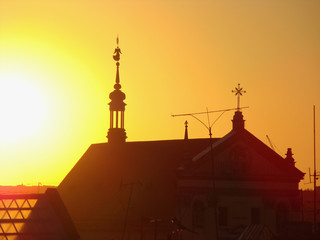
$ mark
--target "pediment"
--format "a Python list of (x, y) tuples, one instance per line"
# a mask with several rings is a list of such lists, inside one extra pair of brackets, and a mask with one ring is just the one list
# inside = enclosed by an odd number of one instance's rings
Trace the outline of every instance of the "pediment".
[(279, 155), (246, 130), (239, 132), (232, 131), (220, 140), (212, 145), (212, 155), (210, 147), (206, 149), (193, 158), (189, 167), (184, 174), (202, 177), (212, 176), (212, 160), (214, 163), (215, 174), (217, 178), (228, 179), (275, 179), (291, 178), (297, 177), (297, 173), (301, 172)]

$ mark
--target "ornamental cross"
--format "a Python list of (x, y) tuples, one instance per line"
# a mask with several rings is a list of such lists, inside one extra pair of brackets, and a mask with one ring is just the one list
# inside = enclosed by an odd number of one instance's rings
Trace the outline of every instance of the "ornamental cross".
[(240, 111), (240, 96), (241, 96), (245, 93), (247, 92), (241, 88), (239, 82), (238, 84), (238, 88), (237, 86), (234, 91), (233, 89), (232, 92), (233, 94), (234, 92), (237, 97), (237, 111)]

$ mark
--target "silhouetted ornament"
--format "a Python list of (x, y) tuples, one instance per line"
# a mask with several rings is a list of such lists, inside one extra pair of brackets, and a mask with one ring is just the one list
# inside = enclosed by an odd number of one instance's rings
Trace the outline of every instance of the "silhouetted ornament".
[(244, 129), (244, 124), (245, 120), (243, 118), (242, 112), (240, 111), (236, 111), (233, 118), (232, 123), (233, 121), (233, 130), (239, 130)]
[(121, 84), (117, 83), (114, 85), (115, 90), (116, 89), (117, 90), (121, 89)]
[(118, 45), (119, 43), (119, 39), (117, 36), (117, 46), (114, 52), (113, 58), (115, 61), (119, 61), (120, 59), (120, 55), (121, 53), (122, 55), (121, 50)]
[(119, 69), (120, 63), (119, 63), (121, 51), (118, 45), (119, 41), (119, 38), (117, 38), (117, 47), (114, 52), (113, 59), (118, 62), (116, 62), (116, 68), (117, 66), (116, 75), (116, 80), (114, 86), (114, 91), (109, 94), (109, 99), (110, 97), (111, 101), (109, 104), (110, 108), (110, 126), (107, 137), (109, 142), (118, 143), (125, 142), (126, 137), (127, 139), (126, 133), (124, 127), (124, 113), (126, 104), (123, 102), (126, 98), (126, 95), (120, 90), (121, 88), (119, 72)]
[(294, 165), (295, 165), (295, 161), (293, 157), (292, 149), (290, 148), (288, 148), (287, 151), (285, 160), (286, 160), (290, 163)]
[(107, 138), (108, 138), (110, 143), (120, 143), (125, 142), (126, 137), (127, 138), (126, 134), (125, 129), (119, 128), (110, 128), (108, 132)]
[(232, 90), (232, 93), (235, 93), (235, 96), (237, 96), (237, 111), (240, 111), (240, 96), (241, 96), (245, 93), (246, 93), (245, 89), (244, 91), (242, 87), (241, 88), (239, 83), (238, 82), (238, 87), (235, 88), (235, 90)]
[(125, 109), (126, 104), (122, 101), (126, 98), (125, 92), (124, 94), (121, 90), (115, 90), (109, 94), (109, 97), (111, 100), (110, 104), (109, 102), (111, 112), (112, 111), (124, 111)]
[(185, 124), (185, 134), (184, 139), (187, 140), (188, 140), (188, 123), (186, 120), (184, 124)]

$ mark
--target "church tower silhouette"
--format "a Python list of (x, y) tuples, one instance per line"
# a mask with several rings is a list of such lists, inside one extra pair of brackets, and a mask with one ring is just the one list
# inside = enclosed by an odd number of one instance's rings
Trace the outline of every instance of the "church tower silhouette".
[(125, 142), (126, 138), (127, 138), (124, 126), (124, 113), (126, 104), (123, 102), (126, 97), (125, 93), (124, 93), (120, 90), (121, 88), (119, 73), (119, 69), (120, 63), (119, 63), (121, 51), (119, 47), (119, 38), (117, 38), (117, 46), (114, 52), (113, 58), (116, 62), (117, 69), (116, 72), (116, 82), (114, 86), (115, 90), (110, 93), (109, 97), (111, 100), (110, 104), (109, 102), (110, 118), (110, 126), (107, 137), (109, 143), (118, 143)]

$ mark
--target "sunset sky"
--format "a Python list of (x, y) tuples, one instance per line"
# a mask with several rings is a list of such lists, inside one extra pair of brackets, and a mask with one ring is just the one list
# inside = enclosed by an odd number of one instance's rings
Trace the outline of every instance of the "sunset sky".
[[(316, 105), (317, 129), (317, 155), (320, 157), (320, 0), (315, 0), (215, 0), (54, 0), (0, 0), (0, 185), (37, 184), (58, 185), (92, 143), (105, 142), (109, 125), (108, 96), (113, 89), (116, 67), (112, 56), (119, 34), (121, 52), (120, 81), (126, 96), (125, 127), (129, 141), (180, 139), (184, 136), (184, 121), (189, 120), (189, 138), (208, 138), (208, 131), (198, 122), (191, 118), (172, 118), (171, 114), (198, 112), (236, 107), (236, 98), (231, 91), (240, 83), (247, 92), (241, 99), (241, 105), (250, 107), (243, 110), (247, 129), (268, 145), (267, 134), (278, 152), (283, 157), (288, 147), (292, 148), (298, 169), (307, 173), (309, 166), (313, 171), (313, 105)], [(213, 137), (221, 137), (230, 131), (233, 112), (226, 112), (213, 126)], [(307, 176), (300, 185), (304, 188), (312, 187)], [(209, 120), (214, 121), (220, 114), (211, 114)]]

